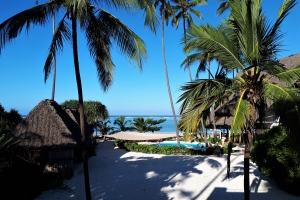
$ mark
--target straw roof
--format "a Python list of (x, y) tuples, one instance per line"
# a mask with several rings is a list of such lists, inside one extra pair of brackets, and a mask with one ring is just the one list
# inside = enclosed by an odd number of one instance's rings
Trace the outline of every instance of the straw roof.
[(52, 147), (77, 147), (81, 138), (80, 129), (78, 121), (79, 117), (78, 112), (70, 110), (65, 110), (54, 101), (50, 100), (43, 100), (36, 106), (32, 110), (16, 127), (12, 132), (13, 135), (20, 139), (26, 139), (19, 144), (22, 146), (27, 147), (32, 149)]
[(136, 140), (134, 141), (143, 140), (157, 140), (167, 138), (171, 138), (176, 137), (176, 134), (157, 134), (147, 133), (129, 132), (121, 132), (114, 134), (110, 135), (106, 135), (106, 137), (109, 137), (117, 139), (128, 140)]

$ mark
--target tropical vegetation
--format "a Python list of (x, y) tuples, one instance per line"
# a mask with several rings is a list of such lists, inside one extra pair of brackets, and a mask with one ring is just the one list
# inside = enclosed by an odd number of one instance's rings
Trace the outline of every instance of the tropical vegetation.
[(262, 134), (258, 135), (252, 149), (251, 154), (251, 160), (257, 165), (260, 172), (267, 177), (268, 177), (275, 181), (278, 186), (288, 192), (296, 195), (300, 195), (299, 187), (300, 183), (300, 154), (293, 146), (289, 136), (288, 130), (282, 126), (278, 126), (271, 129)]
[[(201, 13), (197, 10), (196, 11), (195, 7), (205, 4), (207, 4), (207, 0), (172, 0), (173, 4), (172, 8), (175, 15), (173, 18), (172, 23), (177, 29), (179, 24), (180, 19), (182, 19), (183, 23), (184, 34), (184, 38), (186, 35), (186, 29), (190, 27), (194, 22), (192, 16), (192, 14), (201, 19), (203, 18)], [(189, 77), (191, 82), (193, 80), (190, 69), (190, 64), (189, 61), (185, 67), (188, 71)], [(184, 39), (185, 44), (186, 43), (186, 39)]]
[(177, 124), (177, 120), (174, 105), (172, 95), (170, 87), (169, 77), (167, 63), (166, 55), (165, 50), (165, 41), (164, 43), (165, 37), (164, 39), (165, 34), (164, 30), (165, 26), (165, 22), (167, 26), (168, 24), (168, 22), (171, 17), (174, 16), (174, 12), (172, 7), (169, 1), (163, 0), (154, 0), (153, 3), (154, 7), (157, 8), (158, 8), (160, 17), (161, 18), (162, 42), (162, 54), (164, 66), (165, 75), (168, 92), (171, 108), (174, 121), (174, 124), (176, 132), (178, 146), (180, 149), (179, 130)]
[[(28, 32), (30, 25), (43, 25), (48, 22), (48, 18), (53, 15), (53, 11), (56, 13), (64, 13), (56, 28), (50, 47), (48, 55), (44, 66), (45, 80), (46, 81), (52, 69), (54, 55), (64, 47), (64, 42), (70, 42), (72, 45), (75, 72), (78, 92), (78, 96), (82, 142), (83, 155), (86, 155), (86, 136), (84, 124), (84, 113), (82, 87), (79, 62), (77, 38), (77, 26), (79, 25), (86, 37), (87, 41), (87, 46), (91, 56), (94, 59), (100, 84), (105, 92), (113, 82), (114, 63), (113, 63), (110, 51), (113, 45), (119, 48), (121, 53), (123, 54), (133, 62), (137, 64), (138, 68), (142, 68), (144, 60), (147, 58), (147, 54), (144, 42), (137, 35), (118, 19), (105, 10), (95, 5), (89, 0), (54, 0), (34, 7), (30, 9), (21, 12), (11, 17), (0, 24), (0, 51), (10, 41), (17, 37), (25, 25)], [(112, 3), (108, 2), (104, 2), (104, 4), (118, 8), (122, 8), (128, 11), (133, 10), (140, 6), (139, 1), (117, 1)], [(91, 199), (88, 171), (88, 164), (86, 156), (83, 156), (84, 173), (85, 177), (86, 199)], [(95, 4), (100, 3), (100, 1), (93, 1)]]
[(166, 119), (163, 119), (155, 120), (152, 118), (147, 118), (146, 120), (142, 117), (137, 117), (139, 118), (134, 118), (132, 122), (131, 123), (130, 130), (132, 130), (137, 131), (141, 133), (150, 132), (155, 133), (153, 132), (158, 131), (162, 129), (162, 126), (155, 126), (166, 121)]
[(13, 109), (12, 108), (9, 112), (5, 111), (4, 107), (0, 104), (0, 136), (1, 136), (8, 133), (20, 122), (22, 118), (20, 114), (19, 114), (17, 110)]
[(225, 78), (210, 80), (199, 80), (188, 83), (180, 88), (183, 92), (179, 100), (182, 103), (180, 112), (182, 119), (182, 126), (185, 131), (192, 132), (196, 130), (199, 125), (201, 114), (207, 109), (225, 103), (229, 98), (234, 99), (234, 113), (232, 121), (231, 128), (234, 132), (244, 131), (245, 144), (244, 165), (244, 199), (250, 199), (249, 169), (250, 153), (253, 143), (255, 126), (257, 121), (260, 122), (264, 115), (267, 102), (283, 101), (296, 102), (299, 98), (299, 90), (289, 87), (285, 87), (270, 81), (270, 77), (277, 77), (279, 81), (290, 84), (299, 79), (300, 72), (300, 68), (289, 70), (280, 64), (276, 56), (281, 49), (281, 44), (280, 40), (283, 36), (280, 31), (280, 27), (282, 23), (291, 10), (296, 4), (296, 0), (284, 0), (278, 12), (277, 18), (273, 24), (268, 21), (261, 7), (261, 1), (253, 0), (230, 0), (228, 3), (231, 10), (230, 18), (227, 21), (222, 23), (217, 27), (213, 27), (209, 25), (193, 25), (187, 31), (187, 42), (184, 48), (186, 52), (191, 52), (194, 50), (202, 50), (208, 52), (212, 52), (216, 60), (228, 71), (236, 70), (237, 69), (241, 70), (240, 74), (234, 78)]
[[(93, 125), (97, 120), (104, 120), (108, 118), (109, 116), (109, 112), (105, 105), (98, 101), (94, 101), (88, 100), (90, 101), (85, 101), (83, 102), (84, 110), (84, 115), (86, 120), (88, 124)], [(73, 109), (78, 110), (79, 106), (79, 104), (78, 100), (67, 100), (60, 104), (63, 108), (69, 109)]]
[(149, 145), (137, 144), (136, 141), (128, 141), (116, 139), (115, 141), (114, 139), (114, 145), (120, 148), (126, 149), (128, 151), (145, 153), (149, 154), (153, 154), (174, 155), (178, 155), (178, 153), (180, 153), (184, 155), (218, 155), (223, 154), (223, 149), (218, 146), (210, 147), (208, 147), (205, 151), (195, 150), (183, 147), (184, 148), (179, 149), (178, 147), (174, 146), (153, 146)]
[(119, 132), (123, 131), (124, 132), (129, 131), (127, 130), (131, 130), (129, 125), (128, 127), (127, 125), (128, 123), (128, 125), (131, 124), (131, 120), (125, 120), (125, 117), (124, 116), (120, 116), (116, 118), (113, 123), (115, 125), (117, 125), (116, 131)]

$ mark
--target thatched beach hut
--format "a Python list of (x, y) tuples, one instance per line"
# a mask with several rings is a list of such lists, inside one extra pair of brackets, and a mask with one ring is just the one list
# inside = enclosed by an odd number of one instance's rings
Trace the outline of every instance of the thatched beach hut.
[[(38, 168), (44, 172), (52, 172), (63, 173), (69, 175), (73, 175), (74, 150), (79, 148), (80, 146), (81, 137), (79, 123), (79, 114), (76, 110), (63, 109), (57, 102), (50, 100), (43, 100), (36, 106), (32, 110), (17, 126), (12, 132), (13, 135), (19, 139), (23, 140), (20, 145), (28, 150), (27, 153), (26, 158), (37, 164)], [(88, 125), (86, 125), (87, 131), (92, 132)]]

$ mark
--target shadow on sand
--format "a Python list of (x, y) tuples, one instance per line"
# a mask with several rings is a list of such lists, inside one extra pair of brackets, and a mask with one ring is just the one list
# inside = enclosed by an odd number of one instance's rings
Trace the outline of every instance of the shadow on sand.
[[(174, 156), (152, 155), (137, 153), (129, 153), (122, 149), (114, 149), (112, 140), (98, 144), (97, 156), (90, 158), (89, 162), (90, 180), (92, 199), (115, 199), (136, 200), (181, 199), (201, 199), (243, 199), (243, 179), (240, 178), (243, 176), (243, 162), (240, 162), (241, 157), (237, 156), (233, 156), (231, 160), (232, 162), (236, 161), (232, 168), (231, 178), (228, 183), (226, 177), (226, 157), (204, 156)], [(258, 190), (261, 185), (265, 184), (269, 184), (269, 180), (262, 182), (263, 177), (260, 174), (254, 164), (250, 164), (250, 173), (255, 176), (251, 183), (251, 199), (273, 199), (274, 195), (278, 199), (297, 199), (297, 198), (282, 191), (277, 189), (275, 185), (264, 187), (268, 189), (264, 192)], [(75, 171), (75, 175), (71, 180), (67, 182), (67, 191), (54, 191), (53, 194), (49, 194), (37, 199), (84, 199), (83, 169), (80, 167)], [(233, 188), (226, 187), (231, 181), (235, 184)]]

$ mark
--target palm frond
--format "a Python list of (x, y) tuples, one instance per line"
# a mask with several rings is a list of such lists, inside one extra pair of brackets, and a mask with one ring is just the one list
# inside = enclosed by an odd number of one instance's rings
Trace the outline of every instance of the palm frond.
[[(223, 29), (222, 25), (219, 27), (217, 29), (209, 25), (203, 25), (199, 26), (193, 25), (187, 30), (186, 42), (187, 40), (186, 45), (184, 49), (187, 52), (191, 52), (196, 45), (198, 49), (201, 49), (210, 52), (214, 52), (214, 57), (225, 66), (230, 66), (233, 68), (238, 68), (240, 67), (245, 68), (244, 64), (240, 57), (239, 51), (234, 42), (230, 36), (229, 32), (227, 30)], [(184, 38), (181, 40), (184, 41)]]
[(300, 65), (295, 68), (290, 70), (284, 71), (280, 73), (276, 74), (276, 77), (280, 78), (278, 79), (286, 83), (291, 84), (300, 79)]
[(147, 54), (144, 42), (132, 31), (125, 25), (112, 15), (101, 8), (96, 16), (91, 14), (87, 20), (81, 25), (86, 31), (86, 35), (91, 56), (95, 59), (95, 61), (98, 73), (99, 81), (103, 88), (105, 92), (111, 84), (113, 80), (114, 65), (111, 57), (110, 50), (112, 47), (112, 39), (115, 40), (115, 43), (122, 53), (130, 59), (128, 60), (136, 63), (139, 69), (142, 69), (143, 63), (147, 58)]
[(67, 14), (66, 14), (57, 26), (54, 33), (52, 40), (46, 60), (44, 67), (44, 74), (45, 72), (44, 81), (46, 82), (49, 75), (52, 69), (53, 65), (53, 59), (57, 52), (58, 51), (63, 49), (63, 45), (64, 41), (70, 41), (71, 39), (71, 32), (69, 26), (65, 20)]
[(250, 115), (250, 105), (247, 101), (243, 100), (243, 97), (246, 91), (245, 89), (244, 91), (242, 91), (237, 101), (233, 117), (232, 121), (231, 128), (234, 132), (235, 133), (237, 133), (243, 130), (246, 126), (246, 119), (248, 119)]
[(144, 8), (145, 14), (145, 19), (144, 24), (145, 26), (151, 28), (149, 29), (155, 33), (156, 33), (156, 29), (159, 25), (160, 23), (158, 15), (156, 13), (156, 9), (154, 5), (153, 5), (151, 0), (146, 0), (148, 1), (140, 1), (144, 4), (142, 5), (140, 5), (143, 10)]
[(6, 44), (18, 36), (22, 31), (25, 25), (26, 28), (27, 33), (32, 25), (44, 25), (48, 22), (46, 21), (51, 17), (52, 11), (53, 9), (58, 10), (60, 5), (56, 4), (55, 3), (54, 1), (50, 1), (50, 2), (36, 6), (30, 9), (21, 12), (9, 18), (0, 24), (0, 53), (3, 48), (4, 48)]

